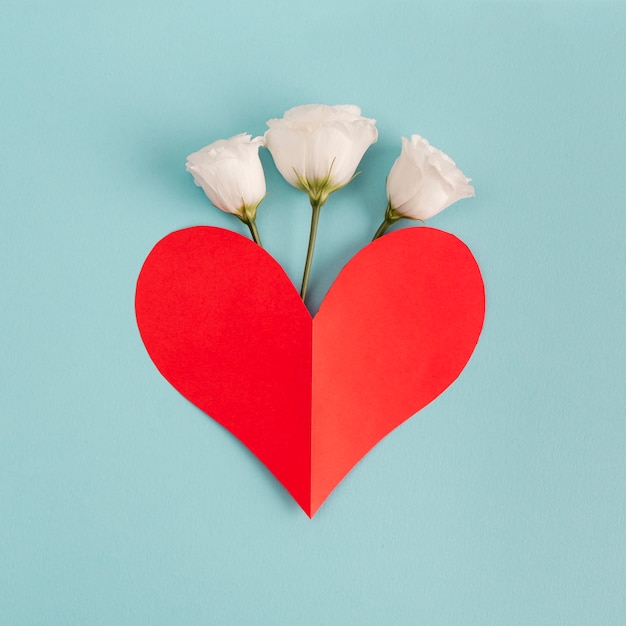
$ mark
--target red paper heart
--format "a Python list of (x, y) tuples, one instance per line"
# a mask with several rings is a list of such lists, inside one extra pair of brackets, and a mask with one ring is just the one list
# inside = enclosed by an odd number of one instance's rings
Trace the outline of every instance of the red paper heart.
[(484, 288), (478, 265), (466, 245), (451, 234), (427, 227), (408, 228), (385, 235), (359, 251), (340, 273), (313, 319), (281, 266), (261, 248), (243, 236), (215, 227), (195, 227), (173, 232), (158, 243), (147, 257), (137, 282), (136, 312), (139, 329), (147, 351), (160, 372), (180, 393), (231, 432), (264, 463), (310, 517), (314, 515), (328, 495), (360, 459), (387, 434), (442, 393), (460, 375), (476, 344), (484, 321)]

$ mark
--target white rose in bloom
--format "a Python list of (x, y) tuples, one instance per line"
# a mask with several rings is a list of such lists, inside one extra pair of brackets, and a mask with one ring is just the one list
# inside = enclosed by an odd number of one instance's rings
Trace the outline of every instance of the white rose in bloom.
[(202, 188), (212, 203), (218, 208), (226, 212), (234, 214), (244, 221), (254, 220), (257, 207), (266, 194), (266, 185), (263, 169), (258, 153), (259, 146), (263, 145), (263, 138), (259, 137), (252, 139), (251, 135), (243, 133), (226, 140), (219, 140), (187, 157), (186, 169), (192, 174), (196, 184)]
[(377, 141), (378, 134), (374, 120), (362, 117), (360, 108), (353, 105), (313, 105), (298, 106), (287, 111), (282, 119), (272, 119), (267, 122), (269, 129), (265, 134), (266, 147), (270, 150), (277, 168), (285, 179), (292, 185), (308, 193), (312, 203), (322, 206), (330, 194), (346, 185), (352, 178), (359, 163), (368, 147)]
[(458, 200), (475, 195), (474, 188), (468, 184), (470, 180), (458, 169), (454, 161), (444, 153), (430, 145), (428, 141), (415, 133), (410, 140), (402, 137), (402, 152), (393, 165), (387, 180), (387, 197), (389, 204), (389, 211), (393, 219), (404, 217), (419, 220), (425, 220), (440, 212)]

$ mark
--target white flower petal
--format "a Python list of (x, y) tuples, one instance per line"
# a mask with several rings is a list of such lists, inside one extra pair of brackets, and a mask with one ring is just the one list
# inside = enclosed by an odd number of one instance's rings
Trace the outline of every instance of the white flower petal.
[(469, 184), (470, 179), (466, 178), (449, 156), (430, 145), (428, 141), (418, 135), (412, 135), (411, 140), (402, 139), (402, 151), (391, 170), (387, 180), (387, 195), (389, 203), (396, 214), (413, 219), (425, 220), (437, 214), (458, 200), (475, 195), (474, 188)]
[(264, 173), (258, 154), (258, 149), (264, 142), (262, 136), (252, 139), (250, 135), (243, 133), (226, 140), (219, 140), (188, 156), (186, 168), (192, 175), (196, 184), (202, 187), (207, 196), (216, 207), (224, 211), (242, 216), (244, 207), (256, 206), (265, 196), (266, 188)]
[(267, 123), (269, 129), (265, 134), (266, 147), (270, 150), (277, 168), (285, 179), (294, 186), (300, 188), (300, 180), (305, 180), (312, 186), (329, 177), (326, 186), (330, 189), (341, 187), (350, 181), (366, 149), (377, 140), (378, 135), (375, 125), (375, 120), (361, 117), (359, 107), (352, 105), (339, 105), (333, 106), (312, 104), (295, 107), (287, 111), (282, 119), (271, 119)]

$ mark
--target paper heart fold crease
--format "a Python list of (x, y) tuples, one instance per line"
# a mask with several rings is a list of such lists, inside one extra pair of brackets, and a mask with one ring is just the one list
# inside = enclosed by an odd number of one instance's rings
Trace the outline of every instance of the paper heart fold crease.
[(136, 315), (141, 336), (150, 356), (162, 375), (185, 397), (237, 437), (262, 461), (311, 518), (337, 485), (353, 467), (381, 439), (443, 392), (459, 375), (472, 354), (482, 328), (485, 306), (484, 286), (477, 263), (466, 245), (451, 234), (424, 226), (400, 230), (381, 237), (357, 253), (339, 275), (315, 316), (311, 316), (281, 266), (259, 246), (234, 232), (212, 227), (192, 227), (172, 233), (157, 243), (145, 261), (136, 286)]

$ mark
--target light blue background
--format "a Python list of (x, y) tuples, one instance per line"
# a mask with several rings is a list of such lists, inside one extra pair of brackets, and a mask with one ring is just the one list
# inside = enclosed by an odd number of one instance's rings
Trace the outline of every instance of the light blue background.
[[(341, 2), (77, 2), (4, 0), (0, 8), (0, 377), (0, 623), (13, 625), (34, 624), (625, 624), (626, 438), (624, 376), (626, 21), (625, 4)], [(246, 232), (236, 220), (213, 209), (184, 169), (185, 156), (212, 141), (241, 131), (263, 134), (266, 120), (295, 105), (310, 102), (355, 103), (377, 120), (381, 138), (361, 163), (362, 176), (324, 206), (310, 290), (317, 305), (340, 267), (367, 241), (383, 216), (385, 176), (399, 151), (400, 136), (418, 132), (452, 156), (476, 186), (477, 198), (462, 201), (429, 222), (464, 239), (482, 267), (488, 295), (486, 327), (470, 365), (447, 392), (381, 443), (338, 488), (311, 522), (250, 453), (175, 392), (157, 373), (139, 339), (133, 312), (134, 285), (141, 264), (154, 243), (169, 232), (189, 225), (212, 224)], [(265, 244), (295, 280), (301, 276), (310, 213), (305, 196), (285, 184), (264, 154), (270, 196), (260, 209), (258, 222)], [(397, 333), (420, 320), (398, 320)]]

